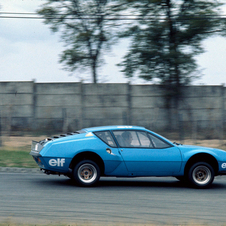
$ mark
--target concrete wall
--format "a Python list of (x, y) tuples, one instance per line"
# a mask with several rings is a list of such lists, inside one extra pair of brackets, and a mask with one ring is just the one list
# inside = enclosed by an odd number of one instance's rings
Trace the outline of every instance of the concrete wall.
[(170, 129), (181, 129), (181, 125), (184, 130), (195, 130), (202, 129), (212, 131), (219, 131), (223, 130), (226, 118), (225, 103), (226, 96), (225, 91), (226, 88), (222, 86), (190, 86), (184, 87), (178, 113), (172, 106), (171, 112), (167, 109), (163, 91), (160, 86), (152, 85), (107, 84), (60, 83), (9, 82), (0, 82), (0, 110), (2, 131), (10, 131), (14, 130), (21, 131), (32, 131), (37, 130), (62, 132), (78, 130), (85, 127), (116, 124), (130, 124), (144, 126), (156, 131), (164, 131)]

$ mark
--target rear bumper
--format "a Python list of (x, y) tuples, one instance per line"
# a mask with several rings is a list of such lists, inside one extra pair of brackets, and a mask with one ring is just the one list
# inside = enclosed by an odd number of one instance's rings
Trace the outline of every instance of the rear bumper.
[(44, 168), (45, 167), (41, 160), (41, 155), (39, 154), (34, 154), (34, 155), (30, 153), (35, 161), (38, 165), (40, 168)]
[(40, 153), (32, 150), (29, 154), (33, 156), (34, 157), (38, 157), (42, 155), (38, 154)]
[(44, 173), (48, 175), (62, 175), (69, 176), (69, 178), (72, 174), (72, 169), (68, 169), (70, 170), (68, 172), (64, 172), (63, 174), (63, 172), (59, 172), (45, 169), (41, 168), (39, 169)]
[(45, 156), (42, 151), (47, 141), (45, 139), (44, 141), (36, 142), (37, 141), (32, 141), (31, 150), (31, 152), (29, 153), (33, 158), (42, 171), (47, 174), (63, 174), (65, 175), (70, 174), (70, 169), (69, 167), (71, 160), (70, 158), (65, 158), (53, 156)]

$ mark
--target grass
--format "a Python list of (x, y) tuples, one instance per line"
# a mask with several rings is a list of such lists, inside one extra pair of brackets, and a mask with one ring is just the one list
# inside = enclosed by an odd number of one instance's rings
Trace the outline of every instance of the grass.
[(38, 167), (31, 155), (29, 155), (30, 150), (27, 150), (26, 146), (24, 149), (20, 148), (12, 150), (9, 148), (5, 147), (1, 149), (0, 150), (0, 167), (11, 167), (30, 168), (36, 168)]

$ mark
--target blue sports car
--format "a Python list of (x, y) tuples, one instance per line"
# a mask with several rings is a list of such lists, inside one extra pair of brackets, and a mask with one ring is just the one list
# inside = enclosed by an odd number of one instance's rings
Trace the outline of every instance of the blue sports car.
[(193, 186), (200, 188), (204, 188), (211, 185), (215, 176), (226, 174), (226, 152), (222, 150), (195, 146), (190, 146), (173, 143), (159, 135), (142, 127), (132, 126), (105, 126), (103, 127), (96, 127), (83, 129), (79, 131), (49, 138), (38, 142), (32, 140), (32, 149), (30, 153), (43, 172), (47, 174), (62, 174), (67, 176), (74, 180), (79, 186), (92, 186), (96, 184), (101, 176), (130, 177), (139, 177), (154, 176), (161, 177), (172, 176)]

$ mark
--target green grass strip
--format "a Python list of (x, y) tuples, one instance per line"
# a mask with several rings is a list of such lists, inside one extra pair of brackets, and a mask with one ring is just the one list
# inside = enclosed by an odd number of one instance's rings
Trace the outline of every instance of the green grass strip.
[(29, 151), (21, 151), (4, 150), (0, 150), (0, 167), (15, 167), (28, 168), (32, 168), (37, 167), (37, 165), (35, 161), (33, 159), (31, 155), (29, 155)]

